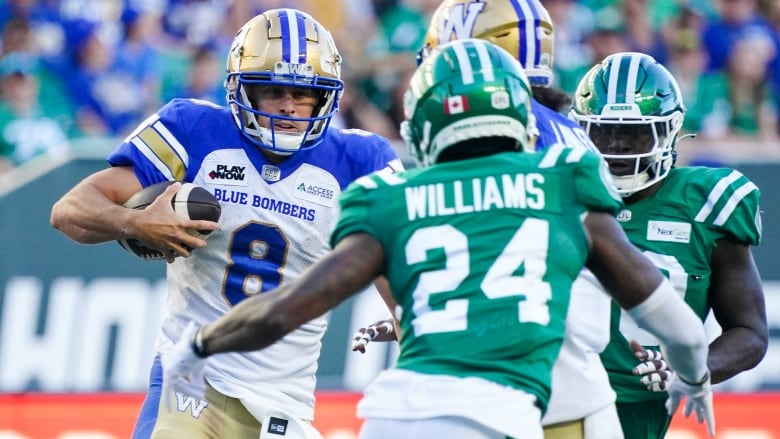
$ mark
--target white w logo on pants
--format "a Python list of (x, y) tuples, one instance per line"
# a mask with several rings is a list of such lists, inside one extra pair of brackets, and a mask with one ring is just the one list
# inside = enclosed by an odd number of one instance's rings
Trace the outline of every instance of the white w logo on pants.
[(177, 404), (177, 410), (181, 412), (185, 412), (189, 406), (190, 407), (193, 418), (199, 418), (203, 410), (208, 406), (208, 402), (204, 400), (194, 398), (190, 396), (186, 395), (182, 393), (176, 392)]

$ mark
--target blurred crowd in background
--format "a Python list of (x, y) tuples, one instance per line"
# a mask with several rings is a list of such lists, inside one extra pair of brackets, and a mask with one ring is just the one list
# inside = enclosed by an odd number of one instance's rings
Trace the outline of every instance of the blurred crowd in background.
[[(398, 125), (402, 118), (402, 97), (431, 15), (441, 0), (0, 0), (0, 174), (43, 153), (60, 154), (81, 138), (96, 138), (116, 142), (172, 97), (205, 99), (224, 105), (225, 59), (234, 34), (246, 20), (268, 8), (293, 7), (306, 11), (331, 30), (344, 60), (345, 93), (334, 126), (367, 129), (399, 142)], [(698, 135), (690, 142), (707, 162), (707, 148), (723, 145), (730, 149), (742, 149), (745, 156), (780, 157), (780, 0), (542, 0), (555, 24), (555, 52), (556, 86), (571, 94), (585, 71), (609, 54), (629, 50), (646, 52), (668, 67), (678, 80), (688, 109), (684, 129)]]

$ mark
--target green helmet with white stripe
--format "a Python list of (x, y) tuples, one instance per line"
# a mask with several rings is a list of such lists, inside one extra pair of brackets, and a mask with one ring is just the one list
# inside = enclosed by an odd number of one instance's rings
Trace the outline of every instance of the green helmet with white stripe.
[(437, 46), (421, 64), (411, 79), (404, 98), (405, 121), (401, 125), (401, 134), (419, 165), (426, 166), (439, 162), (477, 157), (504, 151), (534, 151), (535, 120), (531, 110), (531, 93), (529, 83), (521, 64), (510, 54), (495, 44), (479, 39), (464, 39)]
[(617, 188), (624, 198), (653, 185), (667, 176), (675, 160), (674, 146), (683, 122), (685, 110), (678, 84), (669, 71), (649, 55), (633, 52), (626, 52), (610, 55), (590, 70), (578, 84), (569, 116), (583, 127), (608, 163)]

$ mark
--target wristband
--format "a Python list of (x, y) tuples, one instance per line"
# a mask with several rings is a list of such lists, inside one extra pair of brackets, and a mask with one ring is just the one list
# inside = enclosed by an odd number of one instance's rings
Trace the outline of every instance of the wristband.
[(702, 379), (697, 382), (689, 382), (682, 377), (678, 373), (677, 377), (684, 383), (690, 386), (700, 386), (710, 379), (710, 373), (708, 369)]
[(195, 355), (199, 358), (205, 358), (209, 356), (209, 353), (206, 352), (203, 341), (202, 330), (201, 326), (196, 332), (191, 343), (192, 350)]

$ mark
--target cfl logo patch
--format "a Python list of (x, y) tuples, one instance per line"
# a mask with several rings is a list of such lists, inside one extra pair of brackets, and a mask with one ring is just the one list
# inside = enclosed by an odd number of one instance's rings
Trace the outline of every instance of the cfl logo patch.
[(286, 435), (287, 428), (289, 420), (287, 420), (274, 417), (270, 417), (269, 420), (267, 430), (268, 433), (274, 434), (282, 436)]
[(491, 94), (491, 106), (496, 109), (507, 109), (510, 105), (510, 98), (508, 92), (501, 90), (503, 91), (498, 91)]
[(281, 169), (277, 167), (269, 165), (263, 165), (261, 171), (261, 175), (264, 180), (269, 181), (279, 181), (281, 177)]

